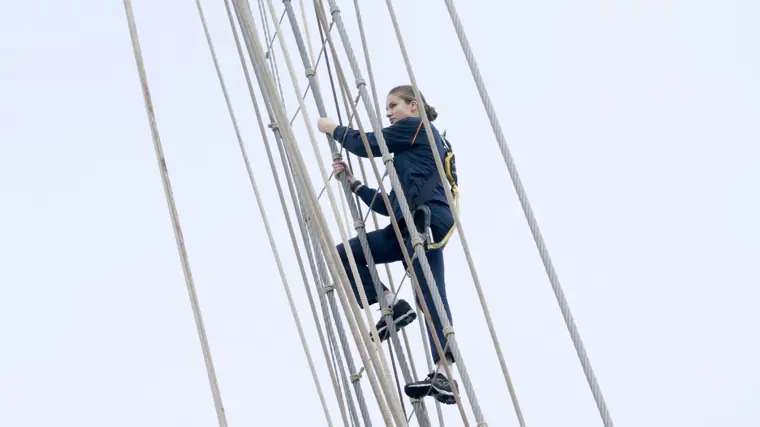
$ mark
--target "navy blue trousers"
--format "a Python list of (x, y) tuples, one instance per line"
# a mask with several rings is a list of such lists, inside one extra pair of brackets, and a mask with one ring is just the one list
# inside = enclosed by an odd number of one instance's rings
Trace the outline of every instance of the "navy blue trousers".
[[(404, 268), (408, 270), (400, 245), (391, 225), (383, 229), (367, 232), (367, 238), (371, 254), (375, 263), (380, 264), (402, 261)], [(442, 323), (437, 313), (429, 287), (418, 259), (414, 259), (413, 263), (418, 280), (434, 325), (434, 331), (449, 358), (453, 360), (450, 348), (447, 348)], [(349, 242), (369, 304), (372, 305), (378, 303), (377, 293), (372, 281), (365, 257), (358, 237), (353, 237)], [(453, 326), (452, 316), (447, 299), (445, 285), (443, 247), (426, 253), (442, 302), (450, 322)], [(431, 230), (435, 242), (440, 242), (454, 224), (453, 215), (447, 206), (430, 203), (431, 213)], [(337, 248), (359, 306), (363, 307), (344, 245), (340, 243)], [(423, 313), (423, 317), (416, 319), (425, 323), (430, 341), (431, 352), (434, 363), (438, 363), (440, 356), (433, 340), (432, 333)], [(406, 232), (405, 245), (411, 259), (414, 254), (411, 239)], [(418, 307), (420, 303), (417, 293), (413, 291)], [(388, 290), (384, 283), (383, 289)]]

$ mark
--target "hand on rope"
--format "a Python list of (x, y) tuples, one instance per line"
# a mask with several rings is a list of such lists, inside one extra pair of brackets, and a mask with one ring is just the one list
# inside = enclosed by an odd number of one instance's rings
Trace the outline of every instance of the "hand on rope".
[(318, 129), (320, 132), (332, 135), (334, 131), (337, 126), (330, 118), (322, 117), (318, 120), (317, 125)]
[(341, 161), (333, 163), (333, 173), (336, 179), (339, 179), (340, 173), (345, 173), (346, 178), (349, 185), (352, 185), (356, 180), (351, 171), (348, 167), (345, 162)]

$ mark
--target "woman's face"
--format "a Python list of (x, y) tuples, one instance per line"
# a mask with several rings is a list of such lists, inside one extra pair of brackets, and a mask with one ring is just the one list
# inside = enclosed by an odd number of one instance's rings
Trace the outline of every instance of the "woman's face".
[(386, 105), (386, 115), (392, 125), (397, 121), (410, 117), (415, 117), (419, 116), (419, 112), (416, 100), (413, 100), (408, 103), (397, 95), (391, 94), (387, 96)]

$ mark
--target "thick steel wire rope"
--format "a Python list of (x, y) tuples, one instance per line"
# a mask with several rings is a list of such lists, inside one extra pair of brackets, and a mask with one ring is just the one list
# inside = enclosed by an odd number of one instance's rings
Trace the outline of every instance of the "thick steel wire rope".
[(453, 25), (491, 125), (507, 168), (523, 210), (530, 230), (543, 263), (553, 291), (580, 362), (605, 427), (613, 427), (613, 422), (602, 392), (571, 311), (549, 253), (547, 246), (541, 233), (526, 192), (518, 173), (516, 166), (489, 95), (483, 78), (481, 74), (457, 11), (452, 0), (444, 0)]

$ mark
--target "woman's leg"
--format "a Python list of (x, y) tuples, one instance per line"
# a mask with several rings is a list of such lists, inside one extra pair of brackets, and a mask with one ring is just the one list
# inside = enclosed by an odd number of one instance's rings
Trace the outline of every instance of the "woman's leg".
[[(443, 328), (443, 322), (438, 314), (429, 285), (424, 275), (419, 260), (415, 259), (413, 263), (425, 304), (430, 314), (433, 325), (432, 331), (427, 321), (425, 319), (433, 362), (437, 365), (436, 370), (423, 380), (405, 385), (405, 391), (408, 396), (414, 398), (421, 398), (425, 396), (433, 396), (439, 401), (446, 404), (455, 404), (451, 383), (444, 373), (441, 365), (443, 361), (434, 340), (436, 336), (449, 363), (454, 363), (453, 353), (447, 343)], [(443, 251), (445, 246), (437, 249), (429, 250), (425, 254), (431, 270), (445, 313), (449, 320), (449, 324), (453, 326), (453, 320), (446, 293), (445, 272)], [(453, 215), (447, 206), (431, 204), (431, 229), (434, 240), (439, 243), (454, 225)], [(422, 303), (415, 291), (415, 296), (418, 306)], [(412, 249), (411, 241), (406, 241), (407, 248)]]
[[(394, 232), (391, 227), (367, 233), (367, 239), (370, 251), (376, 264), (381, 264), (403, 260), (403, 255)], [(370, 305), (378, 303), (378, 297), (359, 239), (356, 237), (348, 240), (355, 259), (363, 287)], [(383, 283), (384, 296), (388, 306), (392, 308), (392, 320), (398, 330), (415, 321), (417, 315), (413, 307), (403, 299), (397, 299)], [(364, 309), (344, 245), (340, 244), (337, 249), (345, 268), (356, 299), (360, 307)], [(383, 316), (375, 326), (381, 341), (385, 341), (390, 335), (385, 318)]]
[[(424, 275), (419, 261), (415, 258), (414, 263), (415, 272), (418, 279), (425, 303), (430, 313), (434, 327), (431, 331), (429, 324), (425, 321), (430, 342), (431, 353), (434, 364), (441, 364), (440, 355), (434, 341), (433, 334), (437, 337), (449, 361), (453, 363), (453, 357), (450, 347), (447, 347), (447, 343), (443, 328), (443, 323), (436, 308), (432, 294)], [(445, 269), (444, 265), (443, 248), (426, 252), (428, 262), (446, 314), (450, 323), (453, 327), (453, 320), (446, 293), (445, 280)], [(418, 294), (415, 291), (415, 298), (418, 305), (422, 307)], [(409, 242), (407, 246), (411, 250), (411, 243)]]
[[(397, 240), (393, 234), (384, 229), (367, 232), (367, 239), (370, 252), (376, 264), (381, 264), (398, 261), (402, 259), (402, 254)], [(358, 236), (349, 240), (349, 244), (354, 257), (364, 290), (366, 294), (369, 304), (372, 305), (378, 302), (376, 290), (372, 280), (365, 256)], [(356, 284), (347, 253), (342, 242), (337, 246), (337, 250), (347, 274), (355, 296), (361, 309), (363, 306), (359, 291)], [(388, 290), (386, 286), (382, 284), (384, 291)]]

